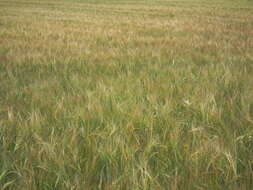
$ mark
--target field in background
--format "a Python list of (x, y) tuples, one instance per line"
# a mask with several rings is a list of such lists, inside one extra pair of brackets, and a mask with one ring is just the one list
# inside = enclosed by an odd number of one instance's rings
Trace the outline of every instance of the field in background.
[(39, 0), (0, 0), (0, 190), (8, 190), (57, 190), (79, 190), (88, 189), (121, 190), (158, 190), (162, 189), (177, 190), (250, 190), (253, 185), (253, 2), (241, 0), (130, 0)]

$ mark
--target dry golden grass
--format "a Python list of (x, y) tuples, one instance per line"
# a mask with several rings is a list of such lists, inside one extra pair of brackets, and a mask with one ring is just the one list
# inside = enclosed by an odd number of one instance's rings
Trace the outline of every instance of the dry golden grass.
[(102, 61), (120, 59), (123, 57), (143, 57), (147, 56), (158, 57), (180, 57), (184, 56), (193, 57), (206, 56), (212, 58), (224, 60), (237, 58), (252, 59), (253, 51), (252, 31), (253, 19), (252, 10), (248, 4), (240, 7), (236, 7), (235, 2), (226, 2), (225, 6), (217, 2), (212, 4), (205, 2), (172, 2), (168, 1), (162, 3), (148, 2), (109, 3), (111, 2), (99, 3), (77, 3), (70, 1), (55, 1), (51, 2), (43, 1), (33, 1), (32, 3), (28, 1), (1, 1), (2, 12), (1, 21), (1, 49), (5, 49), (10, 50), (7, 55), (8, 59), (18, 62), (23, 62), (27, 60), (40, 60), (44, 62), (51, 58), (60, 59), (84, 59), (90, 61)]

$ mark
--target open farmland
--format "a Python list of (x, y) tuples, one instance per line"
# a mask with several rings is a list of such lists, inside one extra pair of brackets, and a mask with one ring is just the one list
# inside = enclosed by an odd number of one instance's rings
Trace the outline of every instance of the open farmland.
[(253, 1), (247, 0), (49, 0), (0, 0), (0, 190), (7, 190), (154, 190), (250, 190), (253, 186)]

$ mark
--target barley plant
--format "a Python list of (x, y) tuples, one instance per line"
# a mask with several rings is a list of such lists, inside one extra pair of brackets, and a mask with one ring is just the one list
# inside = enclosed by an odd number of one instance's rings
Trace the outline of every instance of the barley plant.
[(253, 186), (253, 1), (247, 0), (0, 0), (0, 190), (166, 190), (251, 190)]

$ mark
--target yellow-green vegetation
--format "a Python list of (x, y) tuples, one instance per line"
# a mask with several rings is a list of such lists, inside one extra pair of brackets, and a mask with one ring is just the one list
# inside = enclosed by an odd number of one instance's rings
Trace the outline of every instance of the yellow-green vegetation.
[(142, 190), (250, 190), (253, 186), (253, 2), (244, 0), (0, 0), (0, 190), (83, 190), (87, 189), (118, 190)]

